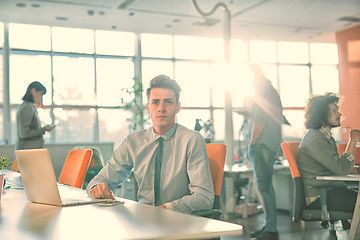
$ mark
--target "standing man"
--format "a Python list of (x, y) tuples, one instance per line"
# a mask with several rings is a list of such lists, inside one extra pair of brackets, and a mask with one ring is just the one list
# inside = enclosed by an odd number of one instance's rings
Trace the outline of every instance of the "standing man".
[(251, 118), (251, 134), (249, 150), (249, 156), (253, 164), (255, 177), (258, 189), (263, 199), (265, 211), (266, 221), (265, 226), (261, 229), (251, 233), (250, 236), (259, 240), (275, 240), (279, 239), (277, 228), (276, 198), (272, 182), (273, 170), (275, 159), (280, 149), (280, 145), (282, 140), (281, 127), (283, 120), (282, 110), (283, 109), (279, 95), (273, 87), (268, 79), (266, 79), (261, 68), (257, 65), (253, 64), (249, 66), (253, 72), (254, 80), (253, 84), (255, 93), (252, 103)]
[(179, 102), (180, 88), (176, 82), (163, 74), (152, 79), (146, 93), (148, 98), (147, 109), (152, 121), (152, 127), (129, 135), (115, 151), (112, 157), (94, 179), (87, 186), (87, 193), (94, 198), (114, 198), (112, 190), (128, 177), (133, 170), (138, 186), (138, 191), (137, 195), (139, 202), (181, 212), (190, 213), (199, 210), (204, 210), (213, 208), (214, 195), (212, 179), (210, 170), (205, 141), (199, 133), (188, 129), (179, 124), (175, 123), (176, 115), (180, 110), (181, 103)]
[(350, 173), (354, 174), (358, 174), (358, 168), (353, 167), (355, 163), (354, 159), (356, 148), (356, 144), (360, 137), (360, 131), (355, 129), (350, 130), (348, 143), (344, 152), (340, 156), (337, 149), (337, 145), (331, 133), (332, 128), (340, 127), (341, 114), (338, 105), (339, 97), (331, 92), (327, 94), (313, 97), (308, 100), (305, 117), (307, 130), (309, 129), (300, 144), (297, 159), (298, 166), (303, 179), (304, 184), (305, 198), (307, 207), (311, 209), (321, 209), (320, 195), (320, 191), (318, 187), (332, 187), (327, 192), (327, 205), (329, 210), (335, 210), (353, 213), (357, 197), (357, 192), (347, 187), (343, 181), (331, 181), (317, 180), (316, 176), (346, 175)]

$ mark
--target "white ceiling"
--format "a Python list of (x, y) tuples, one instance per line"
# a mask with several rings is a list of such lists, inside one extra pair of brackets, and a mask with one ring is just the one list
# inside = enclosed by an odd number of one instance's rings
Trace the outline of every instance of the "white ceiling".
[[(207, 20), (215, 24), (211, 26), (195, 25), (204, 20), (195, 9), (191, 0), (0, 0), (0, 21), (46, 25), (123, 31), (141, 33), (153, 33), (206, 36), (222, 37), (222, 8), (217, 9)], [(233, 38), (250, 39), (279, 40), (321, 42), (335, 42), (335, 32), (360, 24), (360, 0), (222, 0), (230, 11), (231, 17), (231, 34)], [(210, 0), (196, 0), (202, 11), (209, 12), (220, 1)]]

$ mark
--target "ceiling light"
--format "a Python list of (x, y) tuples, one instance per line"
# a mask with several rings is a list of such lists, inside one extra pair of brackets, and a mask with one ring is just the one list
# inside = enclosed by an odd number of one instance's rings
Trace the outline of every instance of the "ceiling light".
[(120, 4), (117, 8), (120, 9), (125, 9), (135, 1), (136, 0), (125, 0), (124, 2)]
[(17, 8), (18, 7), (22, 7), (20, 8), (26, 7), (26, 4), (24, 3), (16, 3)]
[(358, 17), (354, 17), (348, 16), (350, 17), (342, 17), (337, 20), (341, 21), (354, 22), (360, 22), (360, 18)]
[(214, 19), (204, 18), (206, 19), (202, 19), (197, 21), (192, 24), (192, 25), (201, 26), (207, 26), (209, 27), (214, 25), (220, 22), (220, 20)]
[(55, 19), (57, 20), (66, 21), (69, 19), (66, 17), (56, 17)]

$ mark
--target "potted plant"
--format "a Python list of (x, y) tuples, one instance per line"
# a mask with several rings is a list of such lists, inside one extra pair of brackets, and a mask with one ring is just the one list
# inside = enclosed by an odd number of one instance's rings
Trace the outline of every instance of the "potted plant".
[[(8, 158), (5, 156), (0, 156), (0, 170), (1, 170), (7, 167), (11, 166), (12, 162), (9, 162)], [(5, 185), (5, 179), (4, 175), (6, 175), (2, 172), (0, 172), (0, 203), (1, 201), (1, 197), (4, 185)]]
[(130, 121), (129, 129), (131, 133), (138, 130), (142, 130), (144, 127), (149, 118), (148, 115), (146, 118), (146, 105), (143, 104), (142, 94), (144, 90), (141, 78), (140, 78), (136, 76), (133, 78), (134, 82), (134, 83), (132, 88), (127, 88), (121, 89), (126, 93), (124, 94), (131, 98), (127, 102), (124, 97), (120, 99), (124, 105), (124, 109), (129, 110), (133, 112), (133, 118), (127, 120)]

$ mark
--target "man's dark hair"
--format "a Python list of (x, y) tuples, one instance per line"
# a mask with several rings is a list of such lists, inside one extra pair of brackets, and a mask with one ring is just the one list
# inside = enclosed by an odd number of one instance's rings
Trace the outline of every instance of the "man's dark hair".
[(34, 103), (34, 101), (33, 97), (30, 90), (34, 88), (37, 92), (42, 91), (43, 93), (43, 95), (45, 95), (47, 90), (46, 89), (40, 82), (36, 81), (35, 81), (30, 84), (29, 85), (25, 94), (22, 98), (22, 100), (27, 101)]
[(324, 126), (328, 125), (329, 104), (333, 103), (337, 104), (339, 101), (339, 97), (334, 93), (327, 93), (324, 95), (314, 96), (309, 99), (308, 98), (305, 116), (305, 124), (307, 129), (313, 128), (314, 129), (318, 129)]
[(163, 88), (173, 90), (175, 94), (176, 100), (178, 103), (181, 89), (179, 85), (178, 85), (176, 81), (165, 75), (160, 75), (155, 77), (150, 81), (150, 85), (149, 87), (146, 91), (147, 97), (149, 102), (150, 94), (151, 90), (154, 88)]

